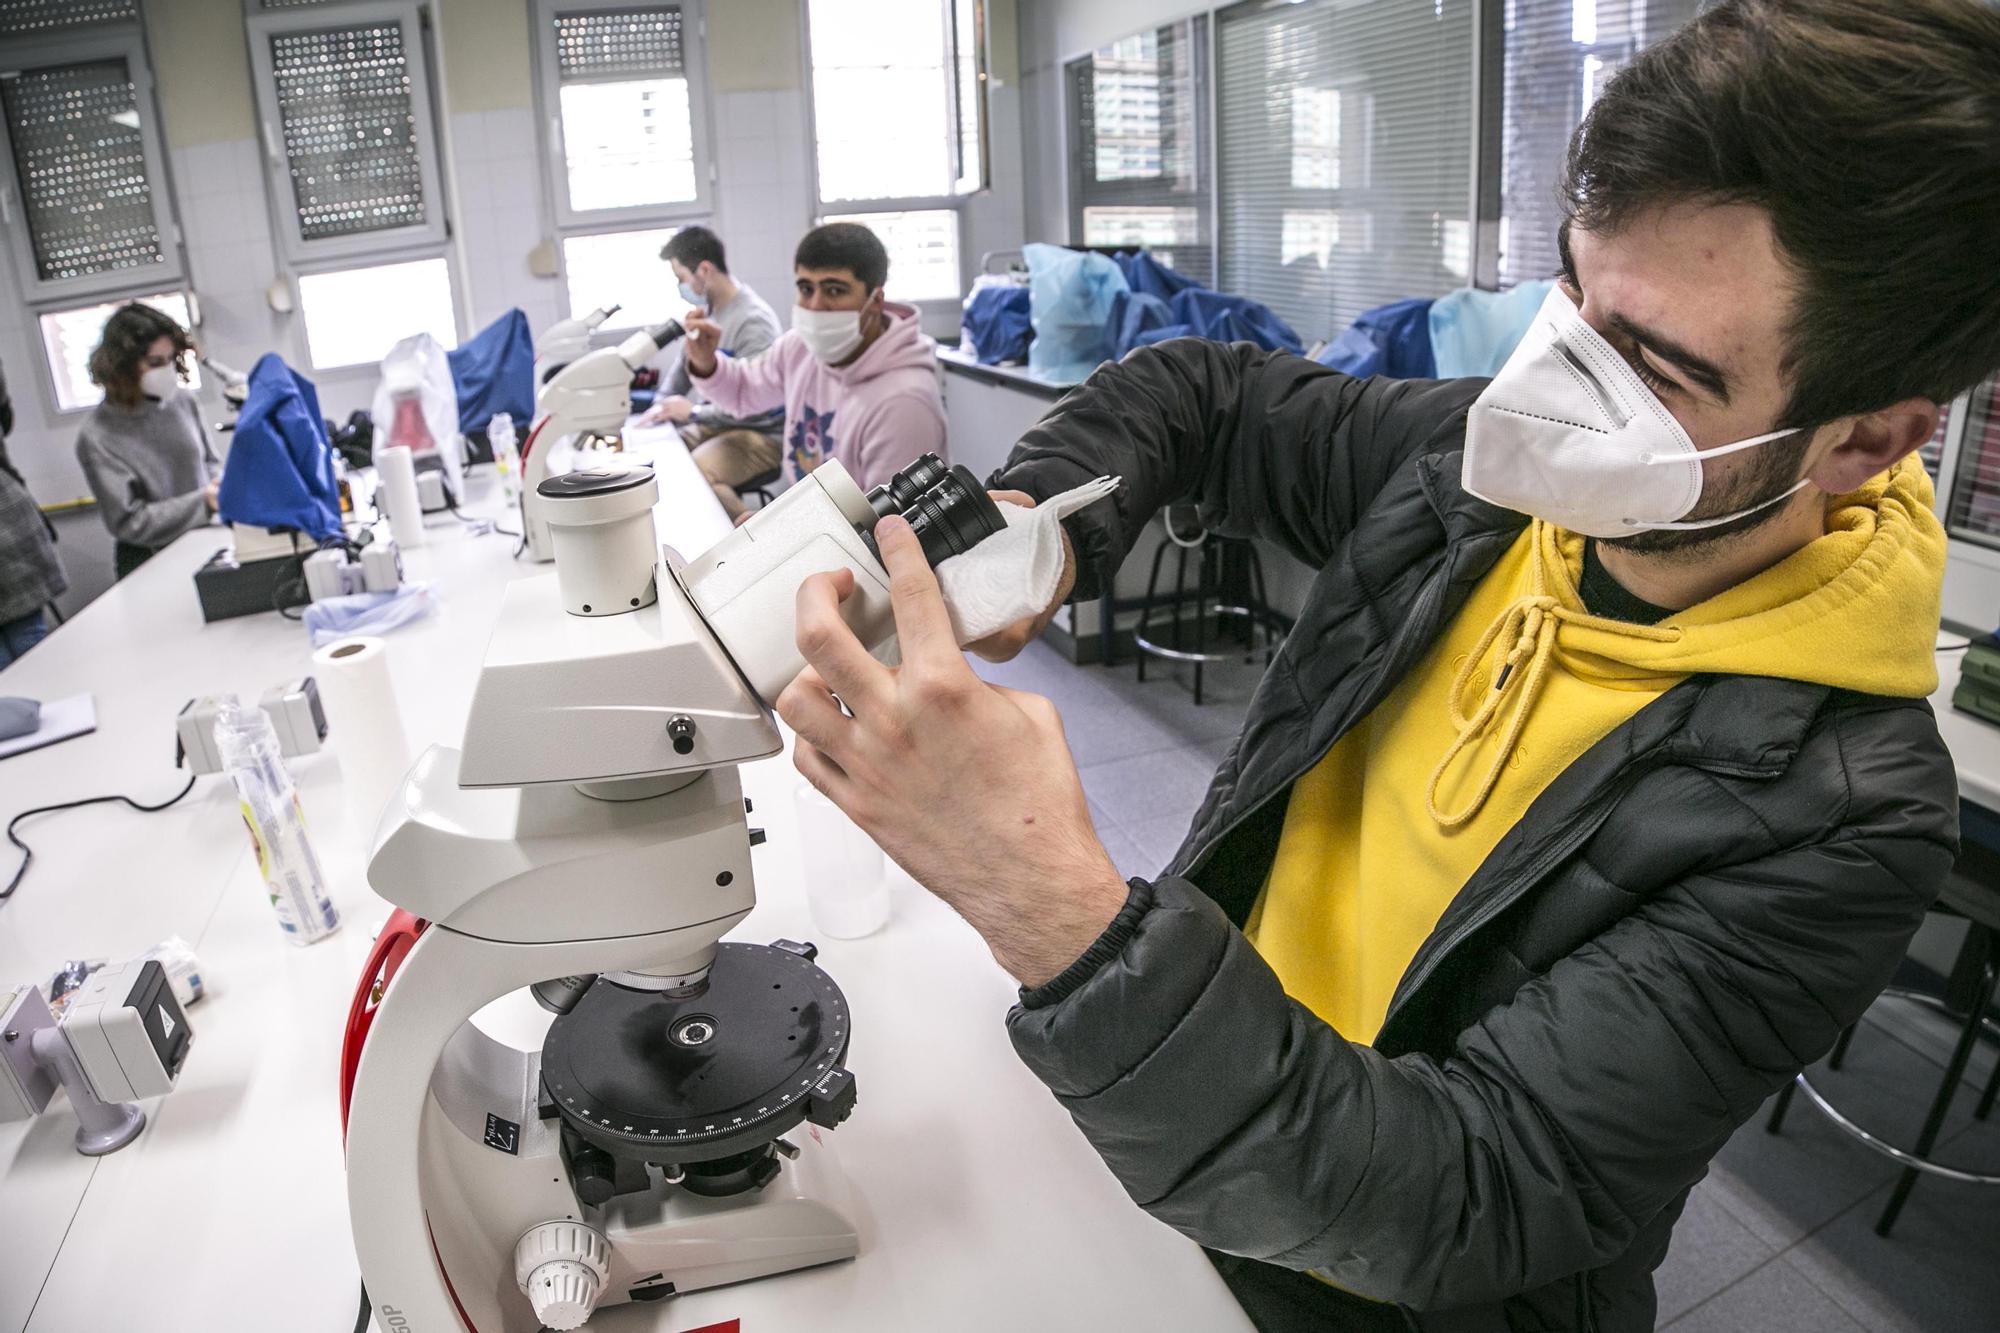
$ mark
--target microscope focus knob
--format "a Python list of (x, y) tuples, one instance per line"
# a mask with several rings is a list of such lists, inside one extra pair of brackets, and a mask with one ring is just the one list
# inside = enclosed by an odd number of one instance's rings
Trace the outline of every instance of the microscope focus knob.
[(588, 1321), (608, 1274), (609, 1246), (603, 1235), (594, 1228), (576, 1221), (547, 1222), (530, 1229), (516, 1243), (515, 1276), (518, 1287), (528, 1296), (537, 1319), (549, 1330), (575, 1330)]

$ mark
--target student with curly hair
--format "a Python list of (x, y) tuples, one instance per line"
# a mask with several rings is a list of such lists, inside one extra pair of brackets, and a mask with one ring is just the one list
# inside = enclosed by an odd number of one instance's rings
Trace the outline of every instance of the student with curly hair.
[(181, 383), (191, 344), (187, 333), (172, 318), (149, 306), (132, 302), (113, 312), (88, 363), (92, 380), (104, 388), (105, 399), (84, 422), (77, 440), (77, 457), (97, 502), (99, 513), (115, 540), (116, 574), (121, 579), (182, 534), (209, 521), (217, 506), (220, 465), (201, 424), (198, 400)]

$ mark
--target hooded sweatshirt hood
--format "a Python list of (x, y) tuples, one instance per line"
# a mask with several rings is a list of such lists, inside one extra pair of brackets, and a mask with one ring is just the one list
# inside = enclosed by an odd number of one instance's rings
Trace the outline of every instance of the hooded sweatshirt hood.
[[(1654, 625), (1639, 625), (1593, 616), (1577, 591), (1586, 539), (1537, 520), (1522, 539), (1529, 544), (1526, 589), (1495, 618), (1457, 673), (1450, 702), (1458, 734), (1431, 779), (1432, 815), (1444, 828), (1456, 827), (1475, 815), (1526, 734), (1561, 721), (1537, 717), (1535, 705), (1552, 670), (1601, 686), (1657, 693), (1695, 673), (1768, 676), (1893, 697), (1925, 697), (1936, 689), (1935, 636), (1939, 621), (1946, 541), (1932, 507), (1933, 486), (1914, 455), (1850, 494), (1828, 499), (1825, 534), (1761, 573)], [(1456, 765), (1485, 767), (1471, 800), (1452, 813), (1438, 808), (1437, 791)]]

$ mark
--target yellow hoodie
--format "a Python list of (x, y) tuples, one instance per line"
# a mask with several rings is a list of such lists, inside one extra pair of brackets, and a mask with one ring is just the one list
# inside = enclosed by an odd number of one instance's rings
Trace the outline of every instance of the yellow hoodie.
[(1829, 499), (1826, 534), (1757, 576), (1651, 627), (1591, 616), (1576, 590), (1586, 540), (1536, 520), (1509, 549), (1415, 670), (1294, 786), (1274, 864), (1245, 931), (1294, 997), (1352, 1041), (1372, 1042), (1406, 966), (1460, 888), (1549, 783), (1594, 744), (1690, 673), (1775, 676), (1886, 696), (1922, 697), (1932, 693), (1946, 538), (1932, 510), (1932, 484), (1913, 456), (1852, 494)]

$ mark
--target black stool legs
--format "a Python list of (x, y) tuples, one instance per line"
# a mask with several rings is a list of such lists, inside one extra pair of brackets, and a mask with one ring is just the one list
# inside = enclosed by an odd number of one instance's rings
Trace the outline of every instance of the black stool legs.
[[(1984, 957), (1978, 968), (1978, 979), (1966, 1022), (1949, 1060), (1942, 1083), (1933, 1101), (1913, 1151), (1916, 1157), (1926, 1157), (1934, 1146), (1958, 1089), (1974, 1046), (1985, 1023), (1996, 981), (1996, 964), (1990, 931), (1985, 931)], [(1897, 1219), (1920, 1173), (1915, 1167), (1905, 1167), (1875, 1228), (1877, 1234), (1886, 1237)], [(1976, 922), (1971, 930), (1984, 931)]]

